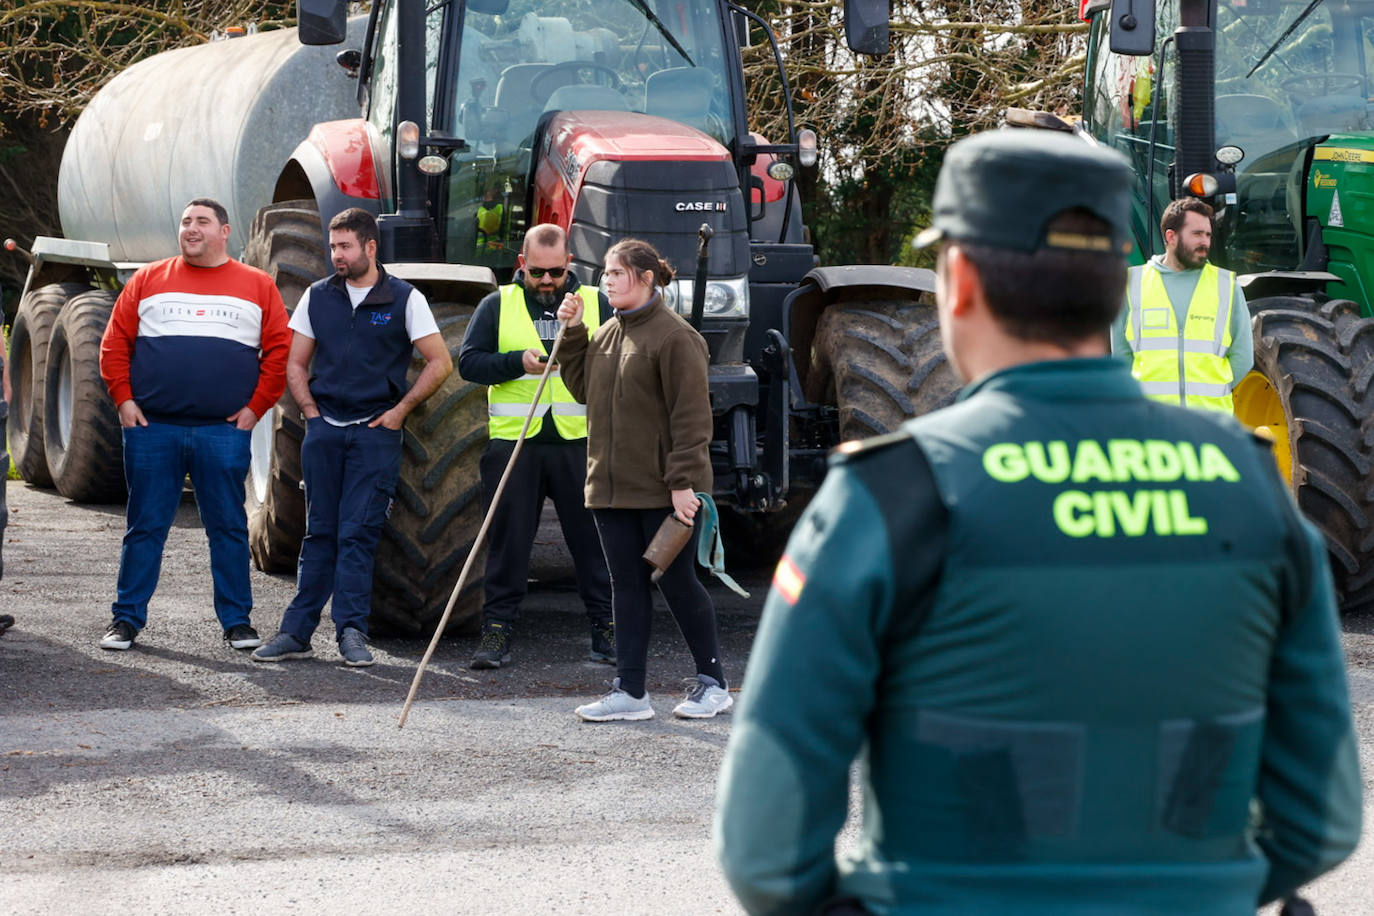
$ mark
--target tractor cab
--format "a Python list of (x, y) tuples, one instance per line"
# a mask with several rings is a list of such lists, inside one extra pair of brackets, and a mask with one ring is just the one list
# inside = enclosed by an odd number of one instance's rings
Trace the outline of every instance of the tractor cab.
[[(1332, 136), (1356, 135), (1358, 146), (1368, 147), (1367, 132), (1374, 128), (1374, 91), (1368, 68), (1374, 56), (1374, 1), (1311, 2), (1307, 0), (1219, 0), (1206, 11), (1215, 39), (1213, 115), (1214, 148), (1220, 152), (1212, 170), (1234, 174), (1234, 189), (1224, 188), (1220, 201), (1227, 213), (1218, 220), (1217, 260), (1243, 273), (1296, 268), (1313, 239), (1308, 216), (1326, 226), (1331, 211), (1314, 214), (1308, 204), (1313, 191), (1328, 191), (1334, 184), (1316, 148)], [(1169, 173), (1177, 154), (1182, 93), (1213, 90), (1180, 81), (1178, 52), (1175, 31), (1181, 23), (1182, 0), (1161, 0), (1155, 6), (1155, 53), (1135, 56), (1110, 52), (1112, 15), (1094, 16), (1090, 44), (1091, 62), (1084, 123), (1096, 137), (1127, 154), (1141, 180), (1136, 235), (1142, 253), (1162, 251), (1157, 223), (1161, 210), (1186, 176)], [(1110, 5), (1102, 0), (1088, 3), (1088, 11)]]
[[(540, 213), (532, 188), (540, 158), (548, 154), (547, 126), (555, 114), (568, 111), (608, 113), (624, 133), (661, 136), (686, 126), (724, 149), (734, 145), (744, 116), (732, 100), (739, 97), (737, 48), (729, 42), (718, 0), (473, 0), (432, 5), (425, 22), (427, 138), (451, 138), (443, 171), (430, 179), (429, 194), (444, 261), (489, 266), (503, 279), (513, 270), (525, 229), (549, 215)], [(378, 134), (390, 134), (395, 106), (382, 96), (395, 91), (394, 60), (396, 19), (394, 4), (387, 4), (375, 26), (371, 53), (369, 115)], [(561, 170), (575, 169), (577, 162), (561, 156)], [(647, 117), (677, 122), (668, 130)]]

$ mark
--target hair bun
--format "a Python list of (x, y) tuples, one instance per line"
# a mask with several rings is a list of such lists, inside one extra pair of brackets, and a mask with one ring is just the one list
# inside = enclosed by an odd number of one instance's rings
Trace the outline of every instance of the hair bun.
[(658, 262), (658, 277), (660, 285), (665, 286), (673, 281), (676, 275), (676, 270), (665, 260), (659, 257)]

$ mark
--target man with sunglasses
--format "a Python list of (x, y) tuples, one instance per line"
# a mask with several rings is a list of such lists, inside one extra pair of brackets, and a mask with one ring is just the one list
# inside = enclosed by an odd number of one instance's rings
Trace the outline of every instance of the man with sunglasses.
[[(482, 639), (470, 667), (491, 670), (511, 661), (510, 648), (519, 607), (526, 593), (530, 555), (545, 498), (552, 498), (574, 564), (580, 593), (591, 624), (591, 660), (612, 665), (615, 661), (610, 579), (592, 518), (584, 503), (586, 463), (586, 412), (566, 389), (555, 366), (541, 395), (522, 448), (489, 529)], [(529, 411), (558, 328), (556, 312), (566, 292), (577, 293), (584, 301), (588, 337), (611, 315), (609, 301), (593, 287), (583, 287), (567, 268), (571, 260), (564, 230), (550, 223), (533, 226), (526, 234), (513, 281), (483, 299), (472, 318), (459, 355), (458, 370), (465, 380), (489, 386), (489, 443), (482, 457), (480, 471), (486, 503), (490, 505)]]

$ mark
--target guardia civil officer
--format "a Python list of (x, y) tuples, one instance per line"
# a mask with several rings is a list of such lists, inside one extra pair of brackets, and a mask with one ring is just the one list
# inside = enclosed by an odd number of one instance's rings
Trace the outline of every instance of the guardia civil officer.
[[(750, 913), (1244, 914), (1332, 868), (1354, 849), (1360, 828), (1360, 779), (1333, 592), (1321, 537), (1297, 514), (1265, 444), (1227, 417), (1151, 402), (1105, 344), (1125, 278), (1130, 175), (1118, 154), (1048, 131), (1002, 131), (974, 136), (951, 146), (937, 181), (933, 226), (918, 241), (940, 240), (937, 295), (945, 351), (967, 386), (954, 406), (911, 421), (891, 435), (841, 448), (778, 566), (750, 659), (720, 781), (715, 837), (719, 859), (734, 890)], [(833, 845), (846, 817), (850, 763), (862, 754), (863, 831), (853, 853), (837, 864)]]
[(1230, 413), (1233, 409), (1232, 389), (1253, 366), (1253, 341), (1247, 304), (1235, 274), (1209, 263), (1214, 214), (1209, 204), (1192, 197), (1172, 201), (1165, 209), (1160, 224), (1166, 248), (1165, 253), (1129, 270), (1125, 301), (1112, 330), (1112, 351), (1129, 363), (1147, 396), (1166, 403)]

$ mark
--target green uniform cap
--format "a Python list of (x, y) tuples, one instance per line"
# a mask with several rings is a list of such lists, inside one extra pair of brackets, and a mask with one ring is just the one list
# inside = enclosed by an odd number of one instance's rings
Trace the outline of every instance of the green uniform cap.
[[(949, 147), (937, 180), (933, 206), (933, 225), (919, 234), (913, 244), (919, 249), (944, 239), (1026, 252), (1051, 247), (1123, 256), (1130, 252), (1129, 221), (1132, 177), (1124, 157), (1115, 151), (1066, 134), (1038, 129), (1004, 129), (970, 136)], [(1111, 235), (1046, 232), (1046, 224), (1061, 212), (1078, 206), (1088, 210), (1111, 225)]]

